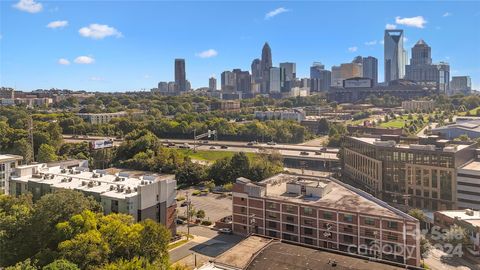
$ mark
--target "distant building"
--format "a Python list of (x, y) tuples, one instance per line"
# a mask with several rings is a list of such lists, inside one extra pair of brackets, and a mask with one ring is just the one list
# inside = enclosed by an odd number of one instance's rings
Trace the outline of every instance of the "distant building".
[(250, 71), (243, 71), (240, 69), (233, 69), (233, 71), (232, 71), (235, 75), (235, 90), (243, 93), (250, 93), (251, 91), (251, 76), (249, 72)]
[(255, 111), (253, 116), (257, 119), (262, 120), (293, 120), (299, 122), (303, 121), (305, 119), (306, 115), (304, 111), (299, 109), (294, 109), (292, 110), (286, 110), (264, 111)]
[(324, 65), (318, 62), (314, 62), (310, 68), (311, 91), (314, 92), (319, 92), (328, 91), (329, 88), (331, 84), (331, 71), (327, 70), (325, 70)]
[(296, 77), (296, 65), (295, 63), (287, 62), (283, 62), (285, 63), (280, 63), (281, 81), (281, 86), (282, 92), (288, 92), (292, 88), (292, 84), (289, 82), (295, 81)]
[(6, 88), (2, 87), (1, 89), (0, 87), (0, 99), (14, 99), (15, 97), (15, 92), (13, 88)]
[(261, 62), (262, 78), (262, 92), (267, 94), (270, 90), (270, 84), (269, 86), (270, 80), (270, 69), (272, 66), (272, 54), (271, 49), (268, 43), (266, 42), (263, 47), (262, 50)]
[(9, 194), (10, 186), (10, 177), (15, 168), (16, 168), (23, 159), (23, 157), (22, 156), (6, 154), (0, 154), (0, 195), (3, 194)]
[(439, 211), (434, 213), (434, 221), (435, 225), (439, 226), (444, 229), (450, 229), (450, 227), (456, 225), (462, 228), (466, 231), (468, 239), (471, 245), (463, 245), (465, 250), (471, 254), (475, 256), (480, 255), (480, 212), (469, 209), (461, 210)]
[(158, 91), (161, 92), (168, 92), (168, 82), (159, 82), (158, 85)]
[(212, 77), (210, 78), (209, 79), (209, 91), (216, 91), (217, 89), (217, 82), (216, 78)]
[(136, 222), (148, 219), (156, 221), (166, 226), (174, 235), (176, 230), (176, 181), (174, 175), (147, 175), (137, 178), (133, 178), (122, 172), (112, 175), (103, 170), (89, 171), (88, 164), (70, 169), (60, 166), (48, 167), (45, 163), (32, 165), (18, 166), (11, 178), (10, 194), (17, 196), (24, 194), (31, 193), (35, 201), (43, 196), (56, 190), (66, 189), (79, 191), (88, 196), (93, 196), (102, 206), (105, 214), (116, 213), (130, 214)]
[(252, 83), (254, 83), (261, 84), (262, 80), (262, 65), (261, 60), (257, 58), (252, 61), (251, 68)]
[(457, 172), (457, 200), (458, 208), (463, 209), (469, 209), (480, 210), (480, 161), (474, 160), (460, 167)]
[(451, 93), (462, 93), (466, 94), (470, 93), (472, 89), (471, 84), (471, 80), (470, 76), (453, 76), (451, 81), (450, 84), (450, 89)]
[(343, 87), (331, 87), (328, 92), (327, 99), (330, 101), (335, 101), (339, 103), (355, 103), (364, 101), (373, 95), (378, 96), (382, 96), (386, 94), (396, 97), (402, 100), (418, 99), (430, 96), (438, 92), (436, 87), (423, 86), (411, 81), (401, 80), (391, 81), (388, 85), (380, 84), (373, 86), (373, 81), (368, 78), (352, 78), (344, 80)]
[(405, 75), (405, 66), (407, 62), (407, 55), (404, 49), (403, 45), (404, 39), (403, 30), (395, 29), (390, 30), (385, 30), (384, 41), (384, 70), (385, 74), (384, 76), (386, 84), (393, 80), (403, 79)]
[(435, 86), (440, 93), (446, 94), (449, 88), (450, 80), (450, 66), (446, 63), (432, 64), (431, 53), (431, 49), (425, 41), (419, 40), (412, 49), (412, 57), (409, 65), (406, 65), (406, 72), (405, 79), (414, 81), (422, 85)]
[(428, 111), (433, 111), (435, 108), (435, 102), (432, 100), (410, 100), (406, 101), (402, 101), (402, 108), (407, 111), (417, 112)]
[[(308, 176), (304, 175), (279, 174), (259, 182), (255, 182), (245, 178), (238, 178), (234, 185), (232, 194), (233, 206), (233, 232), (242, 235), (257, 234), (293, 242), (303, 246), (315, 247), (353, 253), (359, 253), (385, 260), (415, 266), (420, 266), (420, 239), (415, 232), (421, 228), (418, 220), (389, 205), (365, 192), (359, 190), (333, 178)], [(312, 269), (328, 269), (318, 265), (308, 265)], [(272, 264), (264, 263), (264, 267)], [(349, 268), (346, 264), (343, 268)]]
[(358, 77), (362, 77), (363, 73), (363, 68), (362, 64), (356, 63), (344, 63), (339, 66), (333, 66), (331, 76), (332, 74), (331, 82), (332, 86), (339, 87), (343, 86), (343, 80)]
[(454, 139), (466, 134), (469, 138), (474, 139), (480, 138), (480, 120), (462, 121), (457, 121), (457, 123), (452, 124), (444, 126), (434, 128), (431, 130), (432, 134), (437, 134), (444, 138), (449, 139)]
[(269, 93), (280, 93), (281, 91), (281, 75), (280, 68), (276, 67), (272, 67), (270, 68), (269, 77)]
[(373, 85), (377, 85), (378, 83), (378, 62), (377, 58), (370, 56), (366, 57), (362, 57), (363, 72), (363, 77), (365, 78), (369, 78), (373, 80)]
[(236, 74), (233, 72), (229, 71), (225, 71), (221, 73), (221, 90), (227, 92), (235, 92), (237, 91), (236, 86)]
[(184, 59), (175, 59), (175, 79), (176, 91), (179, 92), (183, 92), (189, 90), (187, 87), (185, 61)]
[(130, 115), (141, 114), (144, 112), (136, 111), (132, 112), (120, 111), (122, 112), (110, 113), (77, 113), (76, 115), (82, 118), (87, 122), (91, 123), (92, 124), (105, 124), (109, 123), (112, 119), (122, 117), (126, 117)]
[(232, 111), (239, 111), (241, 107), (241, 105), (240, 100), (221, 100), (223, 101), (213, 102), (212, 102), (211, 106), (211, 110)]
[(457, 201), (459, 194), (457, 190), (457, 176), (458, 168), (476, 157), (476, 143), (454, 143), (447, 140), (440, 140), (436, 137), (412, 138), (385, 135), (379, 137), (355, 137), (351, 136), (345, 137), (343, 148), (343, 168), (342, 173), (344, 180), (354, 184), (386, 202), (395, 204), (400, 207), (425, 209), (434, 211), (441, 210), (458, 209)]

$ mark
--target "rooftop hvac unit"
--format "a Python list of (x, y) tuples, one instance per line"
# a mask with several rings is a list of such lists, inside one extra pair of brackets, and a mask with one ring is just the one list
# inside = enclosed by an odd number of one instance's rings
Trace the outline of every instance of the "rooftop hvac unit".
[(110, 187), (110, 191), (114, 190), (115, 188), (112, 184)]
[(473, 216), (474, 215), (474, 211), (471, 209), (465, 209), (465, 214), (469, 216)]
[(86, 181), (82, 181), (81, 184), (83, 186), (85, 186), (86, 185)]

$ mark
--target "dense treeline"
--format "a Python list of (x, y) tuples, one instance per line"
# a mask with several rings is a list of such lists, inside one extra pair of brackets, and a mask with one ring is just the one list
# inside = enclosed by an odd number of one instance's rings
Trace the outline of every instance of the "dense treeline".
[[(48, 194), (33, 203), (30, 195), (24, 195), (17, 198), (0, 194), (0, 266), (10, 269), (120, 269), (115, 264), (135, 264), (139, 262), (146, 266), (152, 266), (151, 269), (168, 269), (168, 244), (170, 240), (170, 232), (162, 225), (151, 220), (135, 223), (132, 216), (120, 214), (103, 215), (101, 207), (93, 198), (86, 197), (80, 192), (64, 190)], [(131, 269), (144, 269), (142, 268), (127, 268)]]

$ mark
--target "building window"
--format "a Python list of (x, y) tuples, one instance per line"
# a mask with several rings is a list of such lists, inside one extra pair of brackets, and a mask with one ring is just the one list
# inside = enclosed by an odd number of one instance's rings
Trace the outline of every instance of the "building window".
[(304, 207), (303, 209), (303, 213), (306, 215), (313, 215), (313, 209), (309, 207)]
[(365, 232), (365, 236), (370, 237), (374, 237), (375, 235), (375, 234), (373, 230), (366, 229)]
[(241, 213), (245, 213), (246, 212), (246, 208), (244, 207), (239, 208), (241, 209)]
[(387, 221), (387, 228), (392, 229), (397, 229), (398, 227), (398, 222), (394, 221)]
[(304, 228), (304, 234), (309, 235), (313, 235), (313, 229), (309, 228)]
[(277, 222), (271, 221), (269, 221), (268, 224), (269, 227), (272, 228), (277, 228)]
[(310, 226), (315, 226), (315, 221), (313, 220), (308, 219), (304, 219), (304, 224)]
[(267, 216), (268, 218), (277, 219), (278, 217), (277, 213), (269, 212), (268, 211)]
[(353, 236), (349, 235), (343, 235), (343, 241), (346, 243), (353, 243)]
[(268, 208), (271, 209), (276, 209), (276, 204), (271, 202), (268, 202), (267, 205)]
[(241, 197), (241, 199), (240, 197), (241, 201), (245, 201), (245, 198)]
[(285, 205), (285, 211), (289, 213), (294, 213), (295, 211), (295, 210), (294, 206), (290, 205)]
[(365, 218), (364, 220), (364, 224), (366, 225), (373, 226), (375, 225), (375, 220), (372, 218)]
[(313, 239), (309, 238), (304, 238), (304, 242), (305, 244), (314, 245), (314, 243)]
[(343, 221), (346, 222), (352, 223), (353, 221), (353, 215), (349, 214), (344, 214)]
[(291, 222), (293, 223), (294, 221), (294, 217), (289, 215), (286, 216), (286, 221)]
[(272, 237), (277, 237), (277, 232), (269, 230), (268, 233), (269, 236)]
[(332, 220), (333, 218), (333, 213), (329, 212), (323, 212), (323, 218), (325, 219)]
[(294, 232), (294, 226), (290, 224), (286, 224), (286, 231)]
[(388, 234), (387, 237), (388, 240), (393, 241), (398, 241), (398, 236), (393, 234)]

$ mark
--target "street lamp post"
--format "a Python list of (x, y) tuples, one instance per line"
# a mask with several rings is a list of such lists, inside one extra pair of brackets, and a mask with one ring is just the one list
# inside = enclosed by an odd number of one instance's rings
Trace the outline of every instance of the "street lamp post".
[(187, 210), (187, 241), (189, 240), (190, 230), (190, 215), (191, 201), (190, 201), (188, 192), (184, 193), (186, 194)]

